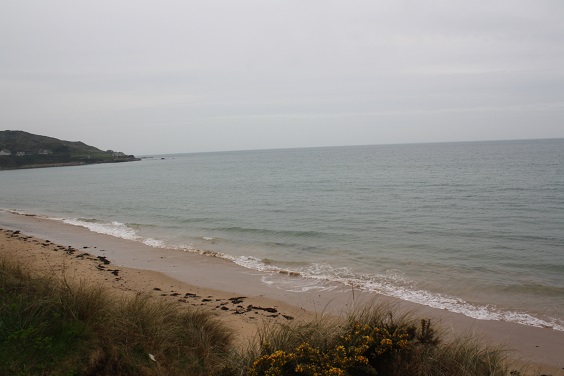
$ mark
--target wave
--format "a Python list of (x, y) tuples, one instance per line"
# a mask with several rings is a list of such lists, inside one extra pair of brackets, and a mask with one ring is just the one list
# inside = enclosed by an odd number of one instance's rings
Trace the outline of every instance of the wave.
[(443, 309), (481, 320), (507, 321), (530, 326), (550, 328), (564, 332), (564, 322), (554, 319), (544, 320), (523, 312), (502, 310), (494, 305), (478, 305), (467, 302), (459, 298), (427, 291), (414, 289), (398, 271), (391, 271), (389, 275), (369, 276), (364, 275), (358, 276), (350, 269), (345, 267), (335, 268), (326, 264), (315, 263), (302, 268), (288, 269), (275, 266), (273, 260), (263, 260), (250, 256), (242, 256), (236, 257), (221, 253), (206, 251), (192, 250), (200, 254), (231, 260), (238, 265), (249, 269), (300, 278), (273, 281), (263, 277), (263, 282), (269, 284), (276, 284), (289, 291), (305, 292), (312, 290), (330, 291), (336, 289), (339, 284), (353, 287), (361, 291), (372, 292), (427, 306), (438, 309)]
[(115, 221), (109, 222), (105, 222), (92, 218), (79, 218), (61, 219), (55, 218), (69, 225), (84, 227), (93, 232), (104, 234), (128, 240), (137, 241), (155, 248), (163, 248), (165, 244), (163, 241), (152, 238), (144, 237), (140, 236), (134, 228), (139, 226), (137, 225), (130, 225)]
[[(1, 209), (9, 213), (60, 221), (70, 225), (85, 227), (91, 231), (120, 238), (139, 242), (155, 248), (172, 249), (223, 259), (234, 263), (242, 267), (271, 274), (262, 277), (263, 283), (276, 286), (285, 290), (303, 292), (313, 290), (331, 291), (341, 286), (350, 286), (361, 291), (372, 292), (439, 309), (443, 309), (481, 320), (491, 320), (512, 322), (530, 326), (550, 328), (564, 332), (564, 322), (556, 319), (543, 320), (524, 312), (503, 310), (493, 305), (477, 305), (456, 297), (440, 294), (418, 289), (397, 270), (391, 270), (382, 275), (359, 275), (349, 268), (345, 267), (335, 267), (322, 263), (313, 263), (287, 262), (270, 259), (261, 259), (251, 256), (236, 256), (216, 251), (196, 249), (191, 245), (168, 245), (164, 241), (139, 235), (136, 229), (140, 225), (120, 223), (116, 221), (106, 222), (91, 218), (60, 218), (48, 217), (24, 212), (20, 210), (9, 210)], [(276, 275), (289, 278), (270, 278)], [(215, 238), (203, 237), (207, 241), (211, 241)], [(241, 229), (234, 227), (230, 229)]]
[[(548, 328), (564, 331), (564, 322), (556, 319), (543, 320), (527, 313), (500, 309), (494, 305), (478, 305), (467, 302), (463, 299), (443, 294), (434, 293), (424, 290), (419, 290), (413, 287), (400, 272), (394, 270), (385, 275), (370, 276), (366, 275), (356, 275), (348, 268), (335, 268), (325, 264), (314, 264), (299, 272), (299, 276), (307, 278), (346, 285), (362, 291), (372, 292), (427, 306), (438, 309), (445, 309), (451, 312), (459, 313), (469, 317), (481, 320), (490, 320), (512, 322), (530, 326)], [(293, 284), (287, 280), (284, 287), (293, 291), (307, 291), (312, 288), (318, 289), (322, 288), (298, 281)], [(329, 285), (328, 290), (334, 289)]]

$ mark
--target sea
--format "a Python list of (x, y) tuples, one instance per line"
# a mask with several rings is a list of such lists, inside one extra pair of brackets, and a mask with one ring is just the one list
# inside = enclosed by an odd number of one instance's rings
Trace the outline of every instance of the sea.
[(381, 294), (482, 319), (507, 321), (564, 331), (564, 139), (332, 147), (178, 154), (146, 157), (138, 162), (21, 170), (0, 171), (0, 209), (39, 216), (149, 245), (157, 252), (172, 248), (219, 257), (246, 268), (266, 273), (263, 282), (291, 291), (328, 290), (338, 285)]

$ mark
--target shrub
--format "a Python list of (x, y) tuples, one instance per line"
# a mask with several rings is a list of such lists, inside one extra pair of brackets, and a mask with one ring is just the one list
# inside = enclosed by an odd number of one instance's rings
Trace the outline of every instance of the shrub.
[(313, 326), (303, 325), (293, 328), (287, 326), (282, 330), (263, 335), (263, 338), (276, 338), (281, 336), (290, 339), (289, 343), (296, 343), (291, 337), (302, 337), (291, 332), (308, 333), (315, 331), (322, 332), (323, 341), (315, 343), (304, 341), (291, 348), (275, 346), (269, 341), (261, 341), (260, 348), (260, 356), (252, 364), (249, 371), (249, 375), (375, 375), (389, 367), (390, 363), (413, 352), (415, 347), (423, 345), (434, 346), (437, 342), (429, 338), (432, 331), (429, 320), (422, 320), (418, 329), (410, 323), (396, 323), (391, 315), (387, 320), (380, 319), (376, 320), (374, 316), (370, 317), (351, 316), (346, 323), (335, 330), (335, 326), (319, 324)]
[(416, 320), (407, 315), (397, 317), (380, 306), (370, 305), (366, 308), (350, 314), (346, 320), (339, 324), (334, 320), (321, 319), (314, 322), (279, 326), (266, 326), (259, 334), (259, 343), (258, 348), (250, 350), (247, 360), (247, 373), (252, 376), (273, 375), (283, 376), (290, 375), (357, 375), (361, 376), (376, 375), (464, 376), (487, 375), (494, 376), (509, 375), (505, 352), (500, 348), (486, 346), (475, 337), (460, 337), (447, 342), (440, 342), (440, 337), (429, 319)]

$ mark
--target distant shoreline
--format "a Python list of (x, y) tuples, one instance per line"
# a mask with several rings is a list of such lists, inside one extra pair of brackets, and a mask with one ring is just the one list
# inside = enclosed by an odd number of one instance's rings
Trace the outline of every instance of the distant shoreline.
[(45, 136), (33, 134), (23, 131), (8, 130), (0, 132), (0, 170), (24, 169), (50, 167), (77, 166), (81, 165), (107, 163), (116, 163), (134, 161), (140, 161), (135, 156), (112, 150), (102, 150), (79, 141), (67, 141)]
[(133, 157), (130, 159), (125, 159), (110, 161), (97, 162), (89, 163), (82, 161), (68, 162), (52, 163), (38, 164), (26, 165), (11, 167), (6, 167), (0, 166), (0, 171), (5, 170), (33, 169), (38, 168), (61, 167), (77, 166), (88, 165), (102, 164), (113, 163), (120, 163), (138, 161), (142, 160), (139, 158)]

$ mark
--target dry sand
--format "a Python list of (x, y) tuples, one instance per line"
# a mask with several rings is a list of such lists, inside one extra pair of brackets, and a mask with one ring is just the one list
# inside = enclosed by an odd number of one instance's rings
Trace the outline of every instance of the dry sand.
[(489, 343), (506, 345), (515, 359), (540, 366), (540, 373), (564, 376), (564, 332), (546, 328), (536, 328), (512, 323), (471, 319), (463, 315), (353, 290), (349, 287), (335, 285), (325, 289), (302, 292), (288, 291), (276, 284), (266, 284), (264, 277), (277, 278), (282, 282), (286, 278), (300, 278), (284, 275), (274, 276), (245, 269), (225, 260), (180, 251), (156, 249), (139, 243), (94, 233), (84, 228), (67, 225), (61, 222), (0, 211), (0, 257), (23, 261), (38, 272), (47, 273), (103, 284), (121, 293), (148, 293), (202, 309), (210, 310), (235, 330), (240, 344), (255, 335), (258, 326), (265, 322), (282, 323), (292, 320), (306, 320), (325, 314), (337, 315), (345, 313), (365, 302), (375, 302), (395, 305), (400, 311), (412, 311), (419, 317), (431, 318), (451, 334), (473, 333), (482, 337)]
[(137, 269), (114, 265), (107, 257), (94, 255), (86, 245), (82, 249), (56, 244), (48, 240), (36, 238), (16, 231), (0, 229), (0, 258), (21, 262), (26, 268), (39, 275), (50, 275), (76, 282), (84, 281), (109, 288), (119, 294), (126, 294), (148, 293), (159, 298), (173, 300), (191, 307), (211, 311), (219, 318), (235, 330), (237, 341), (241, 346), (254, 337), (258, 326), (266, 322), (285, 322), (296, 319), (306, 319), (313, 318), (310, 313), (287, 304), (259, 296), (247, 297), (236, 294), (193, 285), (179, 281), (161, 272)]

